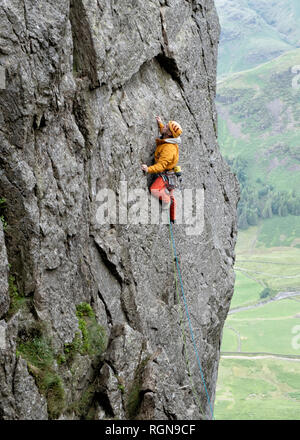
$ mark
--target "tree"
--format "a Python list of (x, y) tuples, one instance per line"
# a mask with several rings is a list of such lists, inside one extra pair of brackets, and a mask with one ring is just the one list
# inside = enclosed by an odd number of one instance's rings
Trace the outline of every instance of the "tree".
[(252, 226), (257, 225), (258, 221), (257, 209), (249, 209), (247, 212), (247, 223)]
[(247, 221), (247, 218), (246, 211), (243, 211), (241, 215), (239, 216), (238, 223), (238, 228), (242, 229), (246, 229), (250, 226), (249, 225)]
[(266, 202), (262, 212), (262, 217), (265, 218), (272, 218), (273, 215), (272, 210), (272, 204), (271, 199), (268, 199)]
[(259, 295), (261, 299), (262, 299), (272, 296), (275, 292), (274, 290), (269, 287), (264, 288), (262, 291), (261, 291)]

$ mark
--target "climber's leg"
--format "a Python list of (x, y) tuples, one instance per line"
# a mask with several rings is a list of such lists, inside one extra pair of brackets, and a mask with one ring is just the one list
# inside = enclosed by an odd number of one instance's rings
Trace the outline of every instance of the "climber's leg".
[(165, 204), (169, 204), (170, 202), (170, 197), (169, 193), (166, 188), (167, 184), (160, 175), (152, 184), (150, 187), (150, 191), (152, 195), (160, 200)]
[(174, 189), (173, 189), (171, 190), (170, 191), (170, 198), (171, 202), (170, 209), (170, 221), (173, 222), (176, 220), (176, 200), (174, 194)]

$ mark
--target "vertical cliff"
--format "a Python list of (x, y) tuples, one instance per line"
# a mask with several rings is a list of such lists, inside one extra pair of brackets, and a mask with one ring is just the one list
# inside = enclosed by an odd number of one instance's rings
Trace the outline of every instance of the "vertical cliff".
[(0, 65), (5, 74), (5, 83), (0, 91), (0, 213), (2, 217), (0, 236), (0, 419), (87, 418), (192, 419), (212, 417), (185, 319), (181, 323), (181, 306), (176, 295), (168, 226), (164, 224), (102, 223), (97, 221), (98, 193), (107, 187), (119, 197), (121, 181), (127, 183), (127, 190), (147, 187), (147, 179), (140, 169), (141, 162), (151, 164), (157, 132), (155, 115), (179, 121), (184, 130), (179, 162), (184, 170), (184, 187), (204, 189), (204, 228), (200, 235), (188, 235), (184, 224), (175, 224), (174, 231), (188, 305), (207, 388), (213, 405), (223, 324), (228, 311), (234, 283), (234, 249), (237, 231), (236, 226), (237, 183), (220, 154), (216, 138), (217, 117), (214, 103), (219, 26), (213, 0), (64, 0), (60, 1), (4, 0), (0, 6)]

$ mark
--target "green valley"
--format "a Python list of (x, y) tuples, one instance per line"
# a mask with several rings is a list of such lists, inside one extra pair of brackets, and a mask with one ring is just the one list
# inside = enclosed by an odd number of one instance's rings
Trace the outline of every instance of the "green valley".
[(217, 94), (216, 101), (218, 113), (218, 138), (221, 152), (240, 182), (241, 196), (238, 206), (238, 234), (235, 265), (236, 283), (230, 309), (223, 332), (215, 407), (215, 419), (252, 420), (300, 419), (300, 76), (300, 1), (294, 0), (215, 0), (222, 29), (219, 54)]

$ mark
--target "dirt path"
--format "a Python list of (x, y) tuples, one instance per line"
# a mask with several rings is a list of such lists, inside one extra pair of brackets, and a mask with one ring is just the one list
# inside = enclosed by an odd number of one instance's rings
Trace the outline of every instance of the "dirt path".
[(237, 352), (241, 352), (241, 336), (239, 332), (234, 328), (228, 325), (225, 325), (225, 327), (232, 331), (236, 334), (238, 340), (237, 345)]
[(277, 262), (271, 261), (253, 260), (245, 260), (241, 259), (236, 261), (238, 262), (236, 263), (243, 262), (257, 264), (270, 264), (290, 266), (300, 266), (300, 264), (294, 263), (289, 263)]
[(280, 279), (286, 279), (299, 278), (300, 276), (299, 274), (295, 275), (285, 276), (279, 276), (275, 274), (265, 273), (266, 272), (257, 271), (249, 269), (242, 268), (237, 266), (234, 266), (234, 269), (242, 272), (249, 273), (260, 274), (275, 278)]
[(252, 305), (239, 307), (231, 309), (228, 314), (228, 315), (240, 312), (240, 311), (244, 311), (256, 308), (261, 307), (273, 301), (278, 301), (283, 299), (295, 297), (300, 295), (300, 292), (279, 292), (275, 297), (262, 301)]
[(288, 361), (300, 362), (300, 357), (291, 357), (285, 356), (278, 354), (271, 354), (273, 353), (267, 354), (255, 354), (251, 355), (251, 353), (242, 355), (242, 353), (236, 354), (221, 352), (221, 358), (232, 359), (250, 359), (254, 360), (261, 359), (273, 358)]

